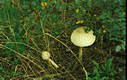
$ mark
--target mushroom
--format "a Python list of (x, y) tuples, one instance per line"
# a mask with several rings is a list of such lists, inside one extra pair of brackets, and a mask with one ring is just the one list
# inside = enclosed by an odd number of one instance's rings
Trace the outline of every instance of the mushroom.
[(50, 53), (47, 51), (42, 51), (42, 59), (44, 60), (48, 60), (55, 68), (59, 68), (59, 67), (54, 61), (50, 59)]
[(80, 27), (76, 29), (72, 32), (71, 37), (71, 42), (75, 45), (79, 47), (80, 47), (79, 52), (79, 60), (82, 61), (82, 48), (85, 47), (92, 45), (95, 41), (96, 37), (93, 35), (93, 31), (91, 30), (87, 32), (85, 32), (86, 27)]

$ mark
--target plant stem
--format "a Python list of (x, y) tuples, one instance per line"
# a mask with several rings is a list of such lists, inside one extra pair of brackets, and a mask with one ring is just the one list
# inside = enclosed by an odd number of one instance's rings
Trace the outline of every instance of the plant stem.
[[(82, 64), (82, 47), (80, 47), (79, 52), (79, 59)], [(85, 71), (86, 80), (88, 80), (88, 74), (84, 66), (83, 68), (84, 73)]]
[(85, 68), (83, 66), (84, 73), (85, 71), (86, 80), (88, 80), (88, 74)]
[(80, 47), (79, 52), (79, 59), (82, 63), (82, 47)]
[(49, 59), (48, 58), (49, 63), (50, 61), (51, 63), (55, 68), (59, 68), (59, 67), (53, 60)]

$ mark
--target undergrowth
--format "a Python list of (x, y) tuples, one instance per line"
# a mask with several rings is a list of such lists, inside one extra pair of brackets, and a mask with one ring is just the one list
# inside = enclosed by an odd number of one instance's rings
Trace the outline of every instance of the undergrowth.
[[(89, 76), (88, 80), (125, 80), (125, 65), (126, 59), (125, 61), (126, 32), (125, 28), (126, 22), (126, 1), (124, 0), (0, 0), (0, 80), (18, 80), (22, 79), (23, 80), (50, 80), (85, 80), (86, 78), (84, 70), (84, 67), (87, 71)], [(82, 26), (87, 27), (88, 30), (92, 29), (96, 38), (95, 44), (89, 47), (83, 48), (83, 62), (81, 63), (79, 62), (77, 57), (78, 55), (78, 48), (72, 44), (70, 40), (70, 36), (73, 30)], [(51, 52), (51, 58), (61, 67), (58, 69), (56, 69), (46, 61), (42, 60), (41, 56), (41, 52), (45, 50)]]

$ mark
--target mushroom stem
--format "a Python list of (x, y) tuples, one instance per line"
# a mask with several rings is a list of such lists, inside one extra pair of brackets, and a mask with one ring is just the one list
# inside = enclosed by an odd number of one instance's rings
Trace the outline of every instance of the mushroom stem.
[(82, 63), (82, 47), (80, 47), (79, 52), (79, 59)]
[(49, 58), (48, 60), (55, 68), (59, 68), (59, 67), (54, 61)]

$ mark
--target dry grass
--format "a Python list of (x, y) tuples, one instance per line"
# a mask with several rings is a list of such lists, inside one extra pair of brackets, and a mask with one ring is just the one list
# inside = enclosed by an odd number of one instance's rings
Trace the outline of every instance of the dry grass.
[[(85, 79), (85, 72), (83, 69), (84, 66), (88, 72), (92, 72), (93, 65), (92, 61), (94, 60), (98, 62), (100, 64), (104, 64), (106, 60), (110, 57), (114, 57), (117, 61), (113, 61), (115, 62), (113, 63), (116, 64), (118, 63), (116, 62), (119, 61), (120, 65), (119, 63), (116, 68), (120, 67), (121, 64), (124, 65), (126, 63), (122, 61), (125, 60), (125, 58), (117, 56), (117, 57), (112, 55), (112, 53), (114, 54), (111, 46), (106, 44), (105, 42), (100, 43), (96, 41), (95, 44), (89, 47), (85, 48), (83, 48), (83, 62), (81, 63), (77, 57), (78, 55), (78, 50), (79, 48), (73, 45), (70, 40), (70, 33), (73, 31), (69, 30), (62, 30), (66, 32), (61, 32), (61, 34), (56, 37), (52, 36), (49, 31), (47, 34), (48, 29), (47, 31), (45, 30), (46, 33), (43, 34), (39, 36), (27, 35), (32, 37), (28, 40), (30, 40), (30, 45), (24, 43), (14, 42), (7, 42), (1, 39), (0, 45), (0, 49), (4, 49), (3, 50), (7, 49), (13, 52), (16, 56), (12, 57), (14, 58), (18, 58), (20, 61), (20, 63), (19, 64), (15, 66), (14, 64), (10, 63), (8, 59), (11, 57), (7, 56), (1, 54), (0, 57), (0, 65), (6, 69), (3, 73), (7, 71), (12, 71), (19, 72), (20, 74), (20, 76), (14, 76), (7, 79), (14, 79), (12, 80), (21, 79), (29, 80), (31, 79), (36, 80), (40, 78), (49, 78), (54, 77), (59, 80), (64, 80), (62, 79), (71, 80)], [(51, 64), (46, 61), (42, 60), (41, 55), (41, 51), (44, 51), (42, 50), (46, 50), (50, 52), (51, 54), (51, 59), (53, 59), (60, 67), (59, 69), (55, 69)], [(5, 46), (3, 45), (6, 44), (22, 44), (26, 46), (26, 49), (23, 53), (19, 53), (19, 52)], [(5, 35), (6, 39), (9, 39), (7, 35)], [(33, 38), (36, 40), (31, 40)], [(120, 59), (121, 61), (117, 60), (117, 59)], [(122, 68), (126, 68), (124, 67), (122, 66)], [(123, 55), (125, 55), (124, 52)], [(101, 45), (103, 44), (104, 46)], [(5, 52), (0, 52), (3, 53)], [(110, 44), (109, 42), (108, 44)], [(20, 48), (19, 46), (18, 48)], [(118, 54), (117, 52), (116, 54)], [(121, 53), (120, 55), (122, 55)]]

